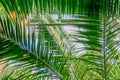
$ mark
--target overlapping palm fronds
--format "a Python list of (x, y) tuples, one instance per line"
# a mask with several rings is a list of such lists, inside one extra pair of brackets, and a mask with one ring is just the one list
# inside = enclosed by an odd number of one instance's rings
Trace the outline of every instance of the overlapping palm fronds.
[[(119, 61), (119, 41), (115, 40), (118, 38), (116, 36), (119, 34), (120, 30), (119, 26), (119, 22), (117, 21), (119, 18), (119, 12), (118, 8), (120, 7), (119, 4), (119, 0), (113, 0), (105, 1), (107, 0), (103, 1), (102, 1), (101, 5), (102, 3), (100, 14), (99, 16), (94, 16), (99, 18), (91, 19), (89, 18), (82, 22), (86, 22), (87, 23), (83, 25), (81, 24), (80, 23), (79, 28), (83, 28), (84, 30), (85, 31), (80, 31), (80, 29), (77, 33), (78, 37), (79, 38), (75, 40), (79, 43), (83, 43), (85, 45), (83, 49), (88, 51), (86, 53), (86, 54), (81, 55), (81, 57), (77, 59), (78, 61), (74, 64), (72, 64), (76, 66), (75, 67), (75, 71), (77, 71), (79, 67), (80, 70), (82, 68), (84, 72), (81, 72), (81, 70), (78, 71), (78, 74), (82, 74), (77, 76), (82, 80), (91, 80), (95, 79), (106, 80), (118, 79), (120, 78), (115, 75), (119, 73), (119, 70), (116, 74), (112, 73), (114, 72), (113, 69), (115, 70), (115, 67), (113, 66), (119, 66), (115, 64), (117, 63), (115, 62)], [(80, 65), (85, 65), (83, 69), (83, 66), (78, 66)], [(116, 78), (114, 77), (112, 76), (116, 76)], [(107, 9), (110, 8), (112, 9)], [(112, 11), (109, 11), (110, 10)]]
[[(13, 62), (8, 62), (11, 64), (16, 63), (17, 68), (22, 65), (21, 71), (29, 68), (28, 72), (27, 72), (13, 79), (26, 79), (26, 77), (33, 77), (32, 79), (34, 80), (34, 78), (48, 79), (47, 77), (56, 75), (57, 79), (68, 80), (93, 80), (97, 79), (102, 80), (110, 80), (119, 79), (119, 41), (116, 40), (118, 35), (120, 31), (119, 25), (119, 8), (120, 8), (119, 4), (119, 0), (28, 0), (0, 0), (1, 3), (5, 9), (8, 14), (6, 18), (0, 18), (0, 30), (1, 28), (0, 45), (1, 61), (8, 60), (13, 60)], [(78, 56), (71, 55), (71, 50), (69, 51), (68, 45), (65, 45), (66, 40), (66, 36), (63, 36), (64, 31), (62, 31), (61, 27), (55, 27), (61, 25), (66, 25), (65, 21), (68, 25), (72, 25), (78, 29), (75, 34), (72, 35), (75, 41), (76, 42), (85, 45), (76, 51), (80, 52), (84, 51), (85, 53)], [(70, 15), (71, 19), (67, 20), (61, 19), (61, 23), (57, 24), (51, 17), (47, 16), (45, 14)], [(31, 22), (30, 21), (32, 18), (28, 16), (31, 15), (37, 15), (34, 21), (38, 24), (34, 26), (30, 26)], [(28, 74), (29, 71), (33, 73)], [(12, 44), (14, 46), (9, 46)], [(32, 71), (35, 71), (34, 74)], [(51, 25), (55, 25), (54, 27)], [(13, 74), (11, 73), (9, 76)]]
[[(20, 20), (16, 20), (15, 24), (8, 18), (1, 17), (1, 28), (2, 30), (1, 35), (4, 37), (5, 35), (5, 38), (3, 38), (1, 36), (1, 43), (7, 39), (9, 40), (4, 44), (1, 44), (1, 54), (3, 54), (7, 56), (8, 58), (6, 59), (11, 61), (12, 60), (16, 65), (14, 66), (18, 66), (22, 65), (21, 68), (24, 68), (20, 70), (24, 70), (28, 68), (31, 73), (26, 74), (28, 73), (22, 74), (13, 79), (23, 79), (32, 76), (35, 78), (44, 78), (46, 75), (46, 78), (52, 76), (56, 76), (57, 79), (62, 78), (69, 78), (64, 75), (61, 74), (67, 73), (65, 74), (69, 75), (69, 70), (68, 72), (67, 67), (65, 71), (63, 67), (67, 65), (67, 56), (65, 56), (65, 52), (66, 54), (68, 50), (65, 49), (68, 49), (64, 46), (64, 42), (63, 42), (61, 37), (58, 37), (63, 34), (63, 32), (59, 32), (59, 34), (55, 29), (55, 28), (47, 26), (38, 26), (40, 25), (34, 26), (30, 26), (30, 24), (26, 24), (23, 22), (18, 21)], [(8, 48), (14, 52), (15, 54), (13, 54), (11, 57), (7, 54), (12, 54), (10, 53), (6, 54), (7, 50), (6, 49)], [(16, 45), (18, 48), (13, 44), (11, 43), (16, 43)], [(18, 56), (16, 58), (15, 55), (16, 54), (18, 54)], [(22, 50), (24, 52), (19, 52), (20, 49), (20, 51)], [(7, 44), (6, 43), (10, 43), (9, 45)], [(9, 48), (10, 46), (11, 45), (11, 48)], [(56, 28), (59, 29), (59, 28), (60, 27)], [(4, 48), (5, 45), (5, 50)], [(1, 59), (3, 59), (2, 57)], [(11, 62), (10, 64), (12, 64)], [(34, 74), (33, 72), (34, 70)], [(12, 46), (13, 45), (13, 48)], [(64, 76), (66, 77), (63, 77)]]

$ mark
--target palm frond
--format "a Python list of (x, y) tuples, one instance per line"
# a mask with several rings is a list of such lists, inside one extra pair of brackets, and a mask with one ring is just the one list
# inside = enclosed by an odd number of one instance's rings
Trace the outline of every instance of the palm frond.
[[(8, 18), (4, 19), (0, 18), (0, 28), (2, 32), (1, 33), (1, 45), (0, 50), (1, 55), (10, 52), (16, 52), (16, 50), (14, 51), (16, 45), (19, 50), (17, 50), (17, 51), (21, 50), (26, 53), (25, 55), (21, 52), (18, 54), (11, 54), (9, 59), (15, 59), (15, 62), (23, 61), (24, 62), (28, 60), (28, 62), (27, 63), (23, 63), (26, 68), (25, 69), (30, 67), (30, 71), (31, 69), (31, 65), (35, 64), (35, 69), (39, 67), (39, 69), (42, 67), (47, 74), (52, 71), (52, 73), (56, 73), (60, 78), (62, 75), (62, 79), (69, 80), (73, 79), (74, 80), (95, 80), (93, 79), (108, 80), (119, 79), (119, 72), (115, 71), (119, 69), (118, 65), (119, 61), (119, 41), (116, 40), (118, 35), (120, 31), (119, 25), (120, 25), (118, 21), (120, 16), (119, 13), (120, 13), (119, 8), (120, 8), (119, 4), (120, 4), (119, 0), (63, 0), (28, 0), (30, 1), (25, 0), (23, 3), (23, 0), (0, 0), (0, 2), (8, 14)], [(68, 45), (65, 45), (66, 37), (60, 33), (64, 33), (61, 26), (57, 28), (55, 28), (59, 25), (71, 25), (79, 29), (71, 36), (73, 37), (75, 41), (69, 43), (80, 43), (84, 45), (85, 46), (80, 47), (77, 52), (79, 53), (83, 51), (85, 53), (78, 56), (71, 55), (71, 49), (69, 52)], [(59, 15), (59, 18), (61, 22), (65, 22), (65, 24), (63, 23), (58, 23), (58, 24), (50, 17), (45, 15), (47, 14), (52, 15), (56, 14)], [(30, 24), (31, 20), (30, 15), (36, 15), (36, 19), (34, 20), (39, 24), (36, 26), (31, 26)], [(39, 73), (42, 78), (47, 75), (38, 71), (34, 75), (33, 79), (39, 75)], [(69, 15), (71, 19), (67, 20), (60, 17), (61, 15), (66, 16), (64, 15)], [(29, 76), (30, 76), (34, 74), (28, 74), (25, 75), (23, 74), (20, 76), (16, 78), (20, 78), (22, 75), (22, 79)], [(25, 56), (25, 58), (22, 58), (19, 56), (20, 54)], [(31, 64), (31, 60), (29, 59), (33, 59), (34, 62)], [(54, 27), (51, 25), (55, 25), (55, 27)], [(70, 53), (66, 55), (65, 53)], [(69, 75), (64, 75), (64, 74), (68, 74)], [(13, 44), (13, 46), (9, 45)], [(9, 44), (6, 43), (9, 42)], [(14, 3), (13, 5), (11, 4)], [(12, 40), (13, 42), (10, 41)]]
[[(109, 80), (113, 79), (113, 78), (109, 76), (115, 75), (112, 72), (113, 67), (119, 58), (119, 41), (116, 40), (116, 37), (117, 35), (120, 31), (118, 25), (119, 27), (119, 22), (118, 24), (117, 19), (119, 19), (119, 11), (117, 11), (117, 7), (118, 9), (120, 6), (112, 7), (119, 3), (119, 0), (116, 4), (116, 1), (113, 1), (113, 3), (114, 4), (108, 4), (109, 2), (108, 0), (108, 3), (106, 0), (104, 1), (103, 2), (103, 12), (99, 12), (101, 13), (101, 17), (99, 16), (93, 20), (93, 23), (89, 21), (91, 23), (87, 25), (89, 27), (85, 26), (87, 23), (85, 25), (80, 25), (79, 27), (84, 29), (84, 31), (80, 31), (80, 29), (77, 33), (78, 37), (78, 39), (76, 39), (78, 43), (83, 43), (85, 45), (84, 48), (84, 50), (88, 51), (86, 53), (88, 54), (84, 54), (79, 58), (80, 60), (77, 64), (77, 61), (75, 65), (85, 64), (87, 67), (84, 68), (84, 71), (81, 77), (81, 79), (96, 79), (105, 80)], [(111, 8), (112, 12), (109, 12), (108, 6)], [(81, 68), (81, 66), (78, 66), (77, 68), (78, 70), (78, 67)], [(93, 24), (98, 24), (94, 26)], [(112, 0), (110, 0), (111, 3), (112, 1)], [(89, 16), (88, 19), (86, 20), (89, 20)], [(111, 13), (114, 12), (116, 13)], [(85, 27), (80, 27), (83, 26)], [(96, 22), (97, 21), (99, 22)]]
[[(22, 64), (24, 68), (25, 65), (25, 69), (28, 68), (30, 69), (35, 68), (37, 72), (33, 75), (33, 73), (27, 76), (24, 75), (25, 77), (37, 75), (35, 77), (41, 74), (39, 74), (41, 70), (40, 71), (40, 67), (42, 69), (43, 68), (45, 69), (46, 74), (43, 73), (43, 75), (39, 77), (44, 77), (50, 75), (49, 72), (49, 68), (51, 71), (50, 70), (51, 74), (53, 70), (53, 74), (55, 70), (55, 74), (57, 73), (58, 78), (63, 78), (63, 76), (66, 77), (65, 75), (61, 75), (66, 72), (68, 73), (65, 73), (69, 75), (69, 72), (66, 67), (66, 71), (63, 67), (66, 65), (67, 65), (67, 55), (65, 58), (65, 53), (67, 53), (63, 44), (65, 42), (62, 42), (61, 38), (57, 39), (59, 38), (55, 37), (56, 35), (58, 36), (61, 34), (57, 32), (56, 32), (55, 28), (51, 28), (46, 26), (34, 26), (26, 25), (23, 23), (18, 23), (19, 20), (16, 20), (16, 24), (12, 23), (12, 21), (8, 18), (1, 18), (1, 22), (2, 36), (6, 36), (5, 40), (7, 38), (8, 38), (14, 41), (18, 46), (22, 48), (22, 49), (27, 51), (27, 53), (21, 53), (24, 56), (20, 57), (20, 59), (15, 57), (15, 60), (13, 57), (13, 61), (14, 59), (17, 64), (16, 59), (19, 60), (20, 64), (16, 65), (18, 66)], [(25, 58), (21, 58), (28, 55), (31, 55), (31, 57), (28, 57), (24, 59)], [(28, 59), (30, 59), (30, 61), (34, 62), (30, 64), (29, 63), (27, 60)], [(25, 60), (28, 62), (29, 65), (28, 66), (28, 67), (26, 66), (27, 64), (24, 60)], [(46, 63), (44, 65), (40, 62)], [(46, 65), (46, 66), (47, 69), (44, 68), (45, 66)], [(18, 57), (19, 55), (20, 53), (18, 53)], [(8, 46), (4, 47), (7, 48), (7, 47)], [(14, 50), (16, 48), (15, 46)], [(32, 60), (30, 58), (31, 58), (34, 60)], [(35, 65), (35, 67), (32, 66)], [(6, 45), (5, 43), (4, 46)], [(19, 76), (18, 79), (20, 78)], [(27, 33), (26, 31), (27, 29)], [(4, 51), (6, 51), (5, 49)], [(7, 26), (8, 25), (10, 26)], [(9, 46), (8, 47), (9, 49)], [(2, 50), (2, 47), (1, 48)], [(1, 52), (2, 54), (2, 51)], [(22, 80), (22, 77), (21, 78)], [(43, 67), (42, 66), (43, 65)]]

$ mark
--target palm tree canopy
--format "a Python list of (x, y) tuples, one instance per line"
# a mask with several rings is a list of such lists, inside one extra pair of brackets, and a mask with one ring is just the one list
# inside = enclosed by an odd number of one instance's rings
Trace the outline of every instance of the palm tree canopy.
[[(44, 79), (50, 80), (54, 78), (64, 80), (93, 80), (97, 79), (104, 80), (115, 80), (119, 79), (119, 42), (120, 41), (116, 40), (120, 30), (119, 25), (119, 13), (120, 4), (119, 0), (28, 0), (0, 0), (0, 10), (5, 12), (4, 13), (0, 12), (0, 61), (8, 64), (7, 68), (11, 67), (15, 68), (7, 74), (3, 74), (3, 79), (23, 79), (27, 80), (28, 78), (32, 80), (37, 79)], [(74, 33), (68, 34), (64, 29), (65, 25), (70, 26), (77, 28)], [(82, 44), (83, 46), (76, 48), (73, 43)], [(58, 19), (54, 19), (54, 15), (58, 15)], [(82, 52), (85, 54), (80, 54), (76, 57), (75, 55)], [(70, 19), (66, 19), (66, 15), (70, 17)], [(18, 76), (14, 76), (17, 72)], [(21, 72), (24, 71), (24, 73)]]

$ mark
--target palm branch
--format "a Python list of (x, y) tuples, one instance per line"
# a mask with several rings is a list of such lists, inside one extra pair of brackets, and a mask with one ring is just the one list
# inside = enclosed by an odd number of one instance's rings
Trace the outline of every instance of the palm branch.
[[(23, 0), (2, 0), (0, 1), (3, 6), (8, 14), (8, 18), (2, 19), (1, 17), (1, 27), (2, 31), (1, 35), (1, 42), (5, 42), (7, 38), (9, 43), (12, 39), (13, 43), (17, 43), (18, 49), (22, 50), (24, 53), (24, 49), (26, 51), (27, 55), (31, 56), (31, 54), (35, 56), (36, 59), (32, 60), (37, 63), (33, 63), (31, 64), (39, 65), (38, 63), (42, 62), (42, 67), (49, 69), (48, 71), (52, 71), (52, 73), (55, 73), (60, 79), (69, 80), (95, 80), (93, 79), (108, 80), (119, 79), (119, 71), (118, 72), (115, 70), (119, 70), (119, 64), (118, 66), (119, 60), (119, 41), (115, 40), (117, 35), (119, 34), (119, 0), (85, 0), (45, 0), (31, 0), (29, 1), (25, 0), (23, 3)], [(59, 32), (57, 32), (57, 28), (51, 27), (51, 25), (71, 25), (78, 28), (80, 30), (75, 31), (76, 33), (71, 36), (76, 39), (70, 43), (80, 43), (84, 45), (78, 49), (77, 48), (77, 53), (84, 51), (85, 53), (78, 56), (72, 55), (72, 51), (68, 49), (69, 47), (64, 45), (65, 43), (63, 39), (67, 37), (65, 36), (61, 37), (62, 34), (59, 34)], [(35, 23), (37, 19), (39, 23), (38, 25), (42, 24), (43, 27), (34, 28), (32, 32), (31, 31), (30, 27), (28, 27), (28, 34), (30, 35), (26, 35), (26, 26), (30, 26), (29, 25), (25, 25), (25, 20), (30, 20), (26, 18), (31, 14), (35, 14), (34, 13), (38, 16), (35, 17), (38, 17), (35, 21)], [(68, 15), (72, 18), (69, 20), (61, 19), (61, 23), (55, 23), (55, 21), (51, 21), (51, 18), (47, 19), (49, 21), (42, 20), (41, 19), (43, 18), (39, 18), (40, 13), (42, 15), (46, 15), (47, 12), (49, 15), (54, 14), (63, 15)], [(23, 59), (23, 62), (28, 61), (25, 65), (30, 63), (32, 63), (28, 60), (32, 58), (30, 57), (29, 59), (19, 58), (21, 59), (15, 57), (15, 61), (19, 62)], [(13, 51), (9, 45), (8, 44), (8, 48), (6, 46), (1, 48), (1, 55), (4, 51), (8, 50), (2, 50), (3, 49), (8, 49), (10, 53), (9, 49)], [(37, 31), (35, 30), (38, 30), (38, 41), (35, 40), (36, 38), (35, 34)], [(38, 73), (34, 74), (30, 74), (36, 77), (36, 75), (40, 75), (39, 71)], [(42, 78), (47, 75), (42, 73)], [(24, 75), (23, 75), (17, 78), (23, 77), (24, 79)], [(55, 57), (52, 53), (56, 53)], [(44, 36), (46, 36), (49, 35), (49, 38)], [(50, 27), (46, 27), (47, 24)], [(48, 41), (45, 44), (44, 41)], [(30, 67), (27, 65), (26, 68)], [(20, 24), (20, 20), (22, 21)], [(49, 52), (51, 52), (50, 56)], [(67, 53), (67, 57), (66, 55), (65, 53)], [(63, 34), (63, 31), (59, 31), (62, 32)], [(14, 5), (11, 4), (14, 3)], [(13, 14), (12, 16), (10, 15)], [(38, 67), (41, 68), (40, 66)]]

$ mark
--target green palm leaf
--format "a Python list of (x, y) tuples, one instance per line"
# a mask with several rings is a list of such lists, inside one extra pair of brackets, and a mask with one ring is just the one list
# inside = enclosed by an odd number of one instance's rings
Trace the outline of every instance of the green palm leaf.
[[(25, 69), (30, 68), (28, 71), (34, 68), (37, 70), (41, 68), (44, 68), (43, 72), (39, 72), (23, 75), (25, 74), (21, 74), (18, 78), (25, 79), (25, 77), (32, 76), (32, 79), (38, 78), (38, 74), (41, 78), (45, 77), (50, 76), (50, 72), (65, 80), (94, 80), (98, 79), (103, 80), (108, 80), (119, 79), (119, 41), (116, 40), (120, 30), (118, 21), (119, 19), (119, 0), (63, 0), (32, 0), (28, 1), (18, 0), (0, 0), (0, 2), (8, 14), (8, 18), (0, 18), (0, 22), (1, 36), (1, 44), (0, 51), (1, 55), (11, 52), (17, 53), (14, 47), (18, 47), (18, 49), (22, 51), (18, 54), (12, 54), (6, 59), (12, 59), (16, 61), (10, 64), (23, 62), (28, 61), (22, 66), (25, 66)], [(66, 42), (69, 43), (69, 38), (66, 38), (67, 36), (60, 25), (71, 25), (79, 30), (74, 31), (76, 33), (72, 33), (71, 39), (75, 41), (70, 41), (70, 44), (78, 43), (84, 45), (77, 49), (72, 48), (72, 51), (70, 45), (66, 45)], [(49, 15), (53, 15), (58, 14), (60, 23), (59, 23), (52, 19)], [(71, 18), (67, 20), (60, 16), (66, 16), (67, 14)], [(76, 50), (80, 55), (78, 56), (72, 55)], [(20, 54), (24, 55), (24, 50), (27, 55), (21, 57), (20, 58)], [(34, 22), (31, 28), (31, 22), (35, 21)], [(84, 52), (84, 55), (79, 53)], [(34, 18), (36, 20), (30, 20)], [(5, 59), (3, 55), (3, 59), (1, 61)], [(9, 76), (13, 74), (11, 72)], [(36, 65), (36, 67), (31, 66)], [(13, 44), (13, 46), (9, 45)], [(14, 3), (14, 5), (11, 4)]]
[[(22, 53), (22, 55), (24, 55), (19, 58), (21, 59), (15, 57), (15, 60), (13, 57), (13, 61), (14, 59), (16, 64), (16, 59), (21, 61), (24, 62), (26, 62), (23, 60), (25, 60), (29, 63), (28, 59), (30, 59), (30, 63), (32, 61), (33, 63), (29, 66), (31, 67), (25, 66), (25, 68), (28, 68), (32, 70), (34, 64), (36, 66), (36, 70), (39, 69), (38, 72), (33, 75), (33, 73), (27, 76), (27, 73), (25, 77), (37, 75), (41, 75), (39, 73), (41, 72), (40, 68), (44, 68), (45, 66), (49, 68), (47, 69), (45, 69), (46, 75), (44, 72), (42, 76), (48, 76), (51, 74), (48, 72), (54, 71), (52, 72), (53, 74), (55, 70), (55, 75), (57, 72), (58, 78), (63, 78), (64, 74), (63, 77), (61, 74), (65, 73), (67, 70), (67, 75), (68, 73), (67, 68), (65, 72), (63, 68), (66, 64), (67, 56), (65, 58), (65, 53), (67, 53), (65, 49), (64, 45), (60, 45), (64, 43), (62, 42), (61, 42), (61, 38), (58, 39), (55, 35), (59, 36), (59, 33), (53, 30), (56, 28), (52, 28), (45, 26), (37, 26), (36, 29), (33, 25), (32, 28), (28, 25), (28, 27), (26, 27), (25, 27), (23, 23), (21, 24), (16, 22), (15, 26), (9, 18), (3, 19), (1, 17), (1, 22), (2, 36), (6, 36), (5, 40), (6, 38), (10, 39), (18, 44), (20, 48), (22, 51), (22, 49), (27, 51), (26, 54)], [(25, 58), (21, 58), (30, 54), (32, 59), (33, 57), (33, 60), (29, 57)], [(52, 29), (55, 33), (52, 33), (49, 31)], [(22, 79), (23, 75), (22, 76), (18, 77), (18, 79)], [(28, 28), (28, 32), (26, 34), (26, 29)], [(23, 66), (28, 64), (26, 63), (22, 64)], [(41, 62), (45, 63), (45, 65), (44, 66)], [(4, 46), (7, 44), (0, 44)], [(4, 47), (7, 48), (9, 48), (9, 46)], [(20, 53), (18, 51), (18, 57)], [(4, 48), (0, 47), (2, 48), (0, 49), (5, 49)], [(11, 44), (12, 43), (8, 44), (11, 45)], [(2, 53), (3, 50), (2, 50), (1, 53)], [(6, 50), (4, 50), (4, 51), (8, 51)], [(16, 48), (15, 46), (14, 49)], [(4, 54), (7, 52), (3, 53)], [(50, 69), (51, 71), (48, 70)], [(14, 31), (14, 35), (13, 33)], [(58, 42), (59, 40), (60, 42)], [(32, 58), (32, 54), (33, 56)], [(10, 26), (7, 26), (8, 25)], [(59, 43), (56, 43), (57, 42)], [(62, 51), (63, 50), (65, 51)], [(15, 51), (14, 52), (15, 54)], [(48, 73), (50, 74), (47, 74)]]

